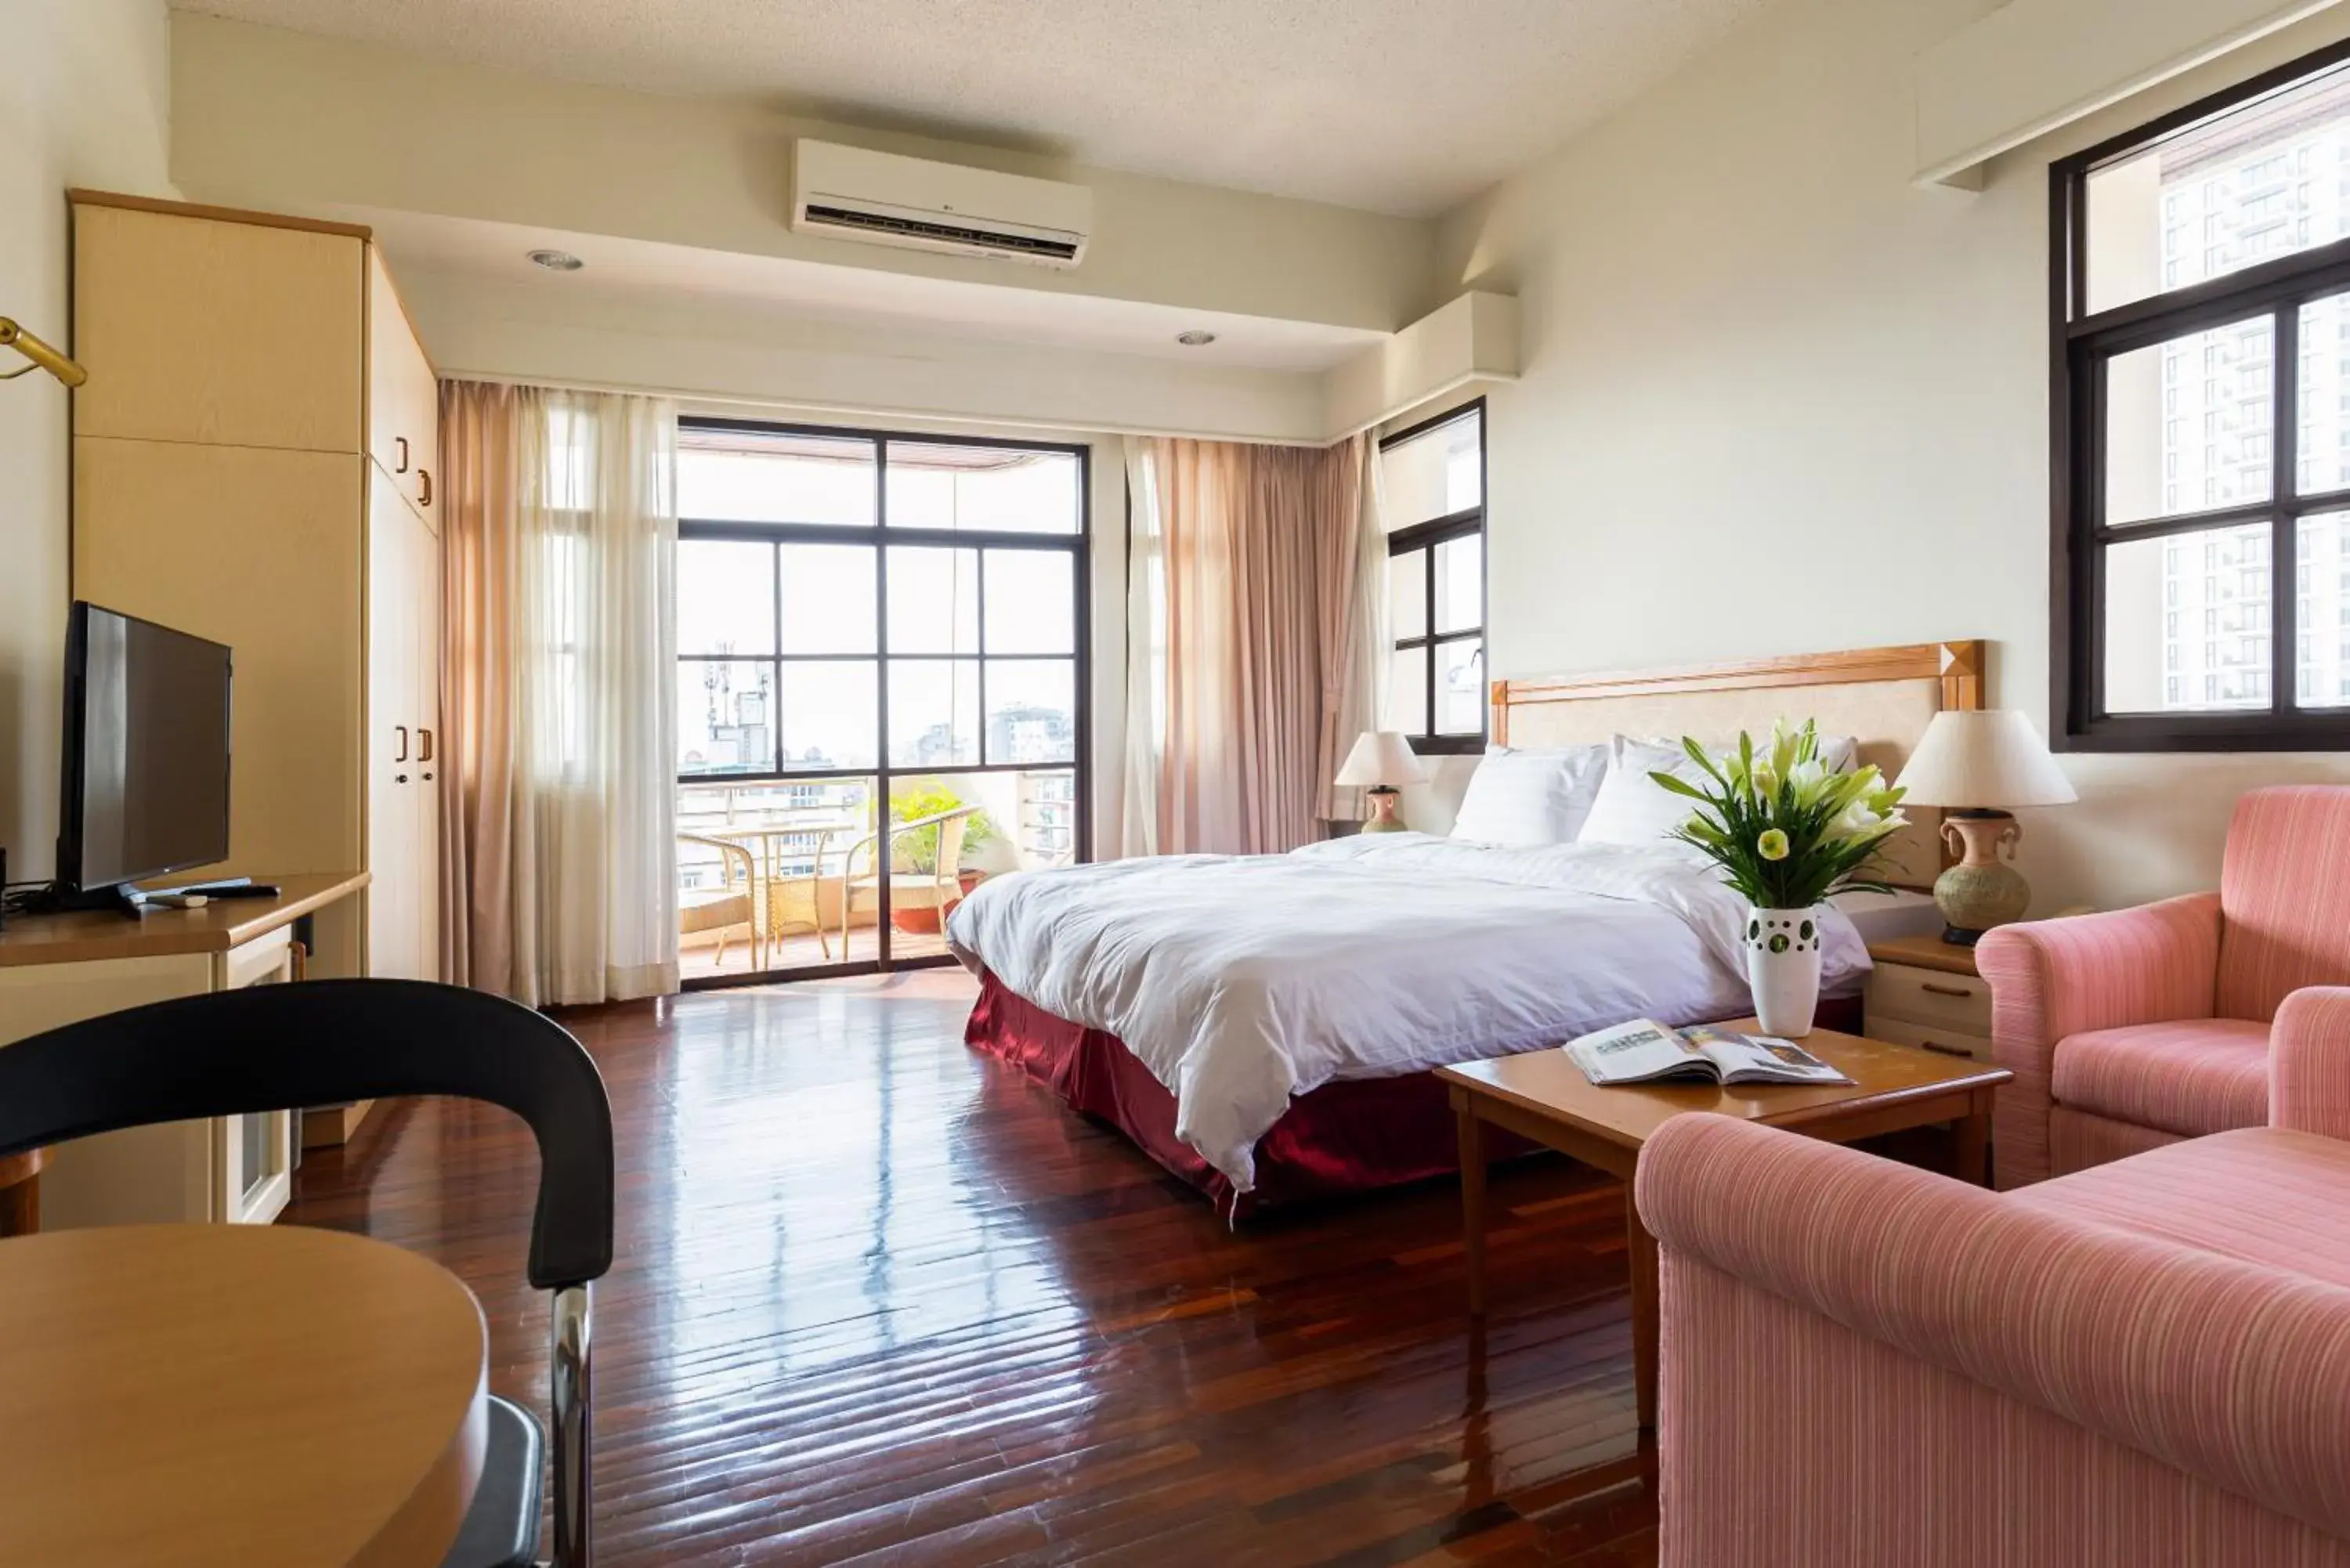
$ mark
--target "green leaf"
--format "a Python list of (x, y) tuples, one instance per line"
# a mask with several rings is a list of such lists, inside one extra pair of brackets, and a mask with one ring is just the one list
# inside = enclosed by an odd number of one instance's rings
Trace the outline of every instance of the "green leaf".
[(1714, 798), (1670, 773), (1653, 770), (1649, 776), (1659, 786), (1673, 794), (1711, 805)]

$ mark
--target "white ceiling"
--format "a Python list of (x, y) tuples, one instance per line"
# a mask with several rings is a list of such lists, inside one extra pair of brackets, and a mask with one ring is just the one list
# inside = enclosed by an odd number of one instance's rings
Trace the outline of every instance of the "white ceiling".
[[(541, 291), (550, 299), (588, 293), (648, 299), (694, 298), (828, 320), (934, 330), (988, 340), (1162, 358), (1193, 366), (1319, 372), (1386, 340), (1381, 332), (1087, 296), (925, 277), (876, 269), (844, 266), (381, 209), (342, 207), (315, 213), (369, 225), (400, 277), (411, 268), (500, 280)], [(585, 272), (557, 275), (529, 263), (526, 253), (539, 247), (568, 249), (588, 261)], [(1202, 348), (1180, 346), (1176, 336), (1190, 329), (1213, 332), (1217, 340)]]
[(836, 121), (1045, 151), (1099, 166), (1415, 216), (1430, 215), (1484, 189), (1651, 85), (1772, 0), (171, 0), (177, 9), (462, 57), (508, 68), (659, 93), (747, 100)]

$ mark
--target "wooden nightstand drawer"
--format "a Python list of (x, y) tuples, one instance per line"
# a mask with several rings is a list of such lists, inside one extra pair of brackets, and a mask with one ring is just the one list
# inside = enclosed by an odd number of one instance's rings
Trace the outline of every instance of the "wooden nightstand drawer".
[(1991, 1041), (1986, 1036), (1950, 1028), (1915, 1023), (1870, 1013), (1866, 1025), (1868, 1035), (1895, 1044), (1914, 1046), (1944, 1055), (1969, 1058), (1990, 1065), (1993, 1061)]
[(1987, 1037), (1991, 1028), (1991, 998), (1988, 984), (1977, 977), (1895, 963), (1878, 962), (1867, 982), (1866, 1011), (1872, 1026), (1881, 1018), (1952, 1028)]

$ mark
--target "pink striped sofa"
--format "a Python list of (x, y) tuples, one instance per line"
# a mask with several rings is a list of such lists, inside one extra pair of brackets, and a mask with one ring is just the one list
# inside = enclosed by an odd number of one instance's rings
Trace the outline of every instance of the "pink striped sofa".
[(1978, 967), (1993, 992), (1993, 1053), (2015, 1079), (2000, 1092), (1994, 1120), (1994, 1173), (1999, 1187), (2011, 1189), (2189, 1137), (2264, 1123), (2271, 1044), (2292, 1025), (2279, 1009), (2303, 986), (2350, 983), (2350, 786), (2293, 786), (2252, 790), (2239, 800), (2230, 825), (2220, 890), (2106, 914), (2002, 927), (1985, 935), (1977, 949)]
[(1725, 1117), (1683, 1115), (1658, 1130), (1638, 1167), (1637, 1203), (1660, 1247), (1659, 1469), (1662, 1568), (2350, 1568), (2350, 989), (2297, 996), (2308, 1032), (2278, 1050), (2272, 1085), (2272, 1125), (2181, 1142), (2002, 1195), (1845, 1148)]

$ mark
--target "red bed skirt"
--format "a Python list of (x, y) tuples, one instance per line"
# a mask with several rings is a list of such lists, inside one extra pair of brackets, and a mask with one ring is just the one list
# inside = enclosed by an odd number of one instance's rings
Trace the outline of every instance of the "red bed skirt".
[[(1245, 1195), (1176, 1135), (1176, 1098), (1116, 1036), (1059, 1018), (1014, 993), (983, 971), (981, 996), (966, 1025), (966, 1043), (976, 1051), (1017, 1066), (1078, 1111), (1118, 1128), (1162, 1168), (1208, 1196), (1221, 1213), (1234, 1221), (1257, 1209), (1373, 1189), (1455, 1173), (1459, 1169), (1456, 1127), (1446, 1085), (1426, 1071), (1391, 1078), (1335, 1081), (1296, 1097), (1255, 1147), (1256, 1187)], [(1858, 1001), (1823, 1001), (1819, 1016), (1823, 1027), (1858, 1029)], [(1535, 1151), (1536, 1146), (1498, 1128), (1487, 1128), (1486, 1150), (1496, 1160)]]

